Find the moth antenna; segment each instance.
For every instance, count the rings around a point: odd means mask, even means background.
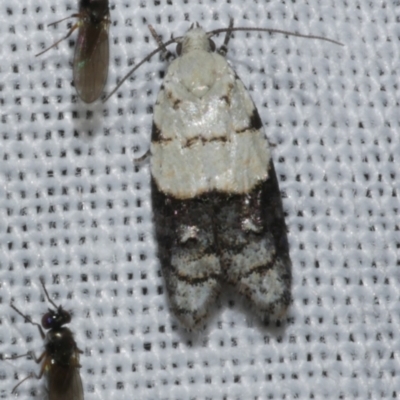
[[[211,37],[220,33],[231,31],[232,32],[238,31],[251,32],[260,32],[275,33],[298,37],[303,38],[321,40],[325,41],[342,46],[344,46],[344,44],[338,41],[321,36],[315,35],[309,35],[292,32],[284,30],[269,28],[235,27],[229,27],[227,28],[222,28],[207,32],[210,38]]]
[[[231,33],[236,31],[253,32],[258,32],[277,33],[292,36],[311,39],[321,40],[342,46],[345,44],[335,40],[316,35],[308,35],[277,29],[267,28],[237,27],[233,27],[233,20],[232,17],[228,28],[221,28],[207,32],[208,37],[211,37],[220,33],[227,32],[224,42],[220,50],[226,52],[225,48],[230,40]],[[158,43],[161,43],[158,48],[151,52],[128,72],[111,92],[103,101],[104,104],[137,69],[159,52],[166,50],[166,47],[173,43],[179,42],[183,37],[172,38],[164,43],[159,38],[153,27],[149,26],[150,31]]]
[[[109,95],[107,95],[103,102],[104,103],[108,100],[133,73],[141,66],[146,62],[150,60],[153,56],[159,52],[164,50],[167,46],[175,42],[181,38],[174,38],[164,43],[150,53],[136,65],[127,73],[112,91]]]

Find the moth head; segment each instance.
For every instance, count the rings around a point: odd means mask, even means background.
[[[214,52],[216,47],[214,42],[210,38],[210,37],[198,23],[196,23],[191,25],[185,36],[176,39],[177,45],[176,52],[178,56],[182,55],[194,50],[203,50],[207,52]]]

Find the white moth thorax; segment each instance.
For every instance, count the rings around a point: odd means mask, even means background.
[[[154,130],[151,151],[151,172],[160,191],[180,199],[192,198],[207,192],[215,191],[236,194],[246,193],[268,177],[268,168],[271,156],[267,140],[262,129],[255,129],[252,119],[255,110],[254,105],[244,86],[224,57],[211,51],[207,34],[200,28],[189,30],[182,42],[182,54],[170,64],[154,109]]]

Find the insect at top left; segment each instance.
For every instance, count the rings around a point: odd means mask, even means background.
[[[57,306],[51,299],[47,291],[43,282],[41,282],[44,292],[47,299],[54,309],[49,309],[43,316],[40,324],[32,321],[30,317],[24,314],[11,303],[11,307],[29,323],[38,327],[40,333],[43,340],[45,340],[45,351],[37,358],[32,352],[11,358],[22,357],[28,355],[32,356],[37,363],[42,363],[39,375],[32,373],[18,383],[13,389],[13,393],[26,380],[33,377],[39,379],[46,373],[48,384],[48,394],[49,400],[83,400],[83,390],[79,370],[80,366],[79,361],[79,353],[83,353],[78,348],[71,331],[62,325],[68,324],[71,320],[71,315],[60,306]],[[44,333],[43,329],[48,330],[47,335]]]
[[[36,55],[39,56],[56,46],[62,41],[66,39],[78,28],[78,36],[75,48],[75,52],[73,66],[73,76],[75,87],[80,98],[87,103],[92,103],[100,97],[106,82],[108,74],[109,56],[109,43],[108,34],[110,22],[110,17],[108,0],[79,0],[79,12],[61,20],[50,24],[49,26],[54,25],[69,18],[78,18],[77,22],[71,27],[66,36],[57,41],[52,45]]]

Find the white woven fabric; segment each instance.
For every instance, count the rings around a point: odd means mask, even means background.
[[[134,165],[133,159],[144,154],[149,146],[153,106],[166,65],[157,55],[136,72],[106,104],[86,105],[76,98],[72,82],[73,38],[37,59],[34,55],[66,33],[67,21],[47,29],[46,25],[77,11],[77,2],[70,0],[1,0],[0,19],[0,352],[4,357],[33,350],[40,355],[43,343],[38,332],[9,307],[10,301],[38,322],[47,308],[39,282],[42,276],[53,299],[75,314],[70,326],[83,353],[81,373],[86,399],[137,399],[144,400],[391,399],[400,398],[399,253],[400,242],[399,197],[400,146],[399,121],[399,1],[242,1],[111,1],[111,49],[110,72],[105,92],[110,92],[128,69],[156,47],[146,25],[150,23],[166,39],[184,34],[192,22],[198,21],[207,30],[226,27],[232,15],[236,26],[269,27],[327,36],[345,43],[344,48],[326,42],[274,35],[236,33],[230,43],[228,58],[250,91],[262,119],[269,139],[274,144],[273,155],[283,197],[293,265],[293,302],[284,325],[264,327],[233,291],[227,291],[219,300],[203,331],[187,334],[169,310],[153,237],[148,164]],[[0,398],[8,400],[17,381],[40,368],[30,359],[0,361]],[[30,380],[18,388],[19,398],[44,397],[44,381]],[[223,36],[214,39],[220,45]]]

